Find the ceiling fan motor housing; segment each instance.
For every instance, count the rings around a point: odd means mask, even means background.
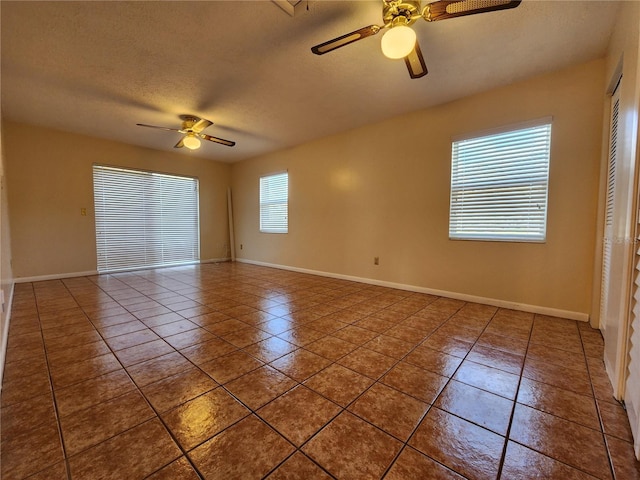
[[[197,117],[189,115],[180,115],[180,119],[181,119],[183,123],[182,126],[182,130],[184,130],[189,131],[200,119]]]
[[[421,16],[419,0],[383,0],[383,18],[385,25],[392,25],[397,22],[402,22],[406,25],[411,25]]]

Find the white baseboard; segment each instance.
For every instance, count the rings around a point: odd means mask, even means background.
[[[15,283],[12,282],[8,299],[9,300],[5,299],[6,316],[5,319],[5,328],[2,333],[2,337],[0,341],[0,392],[2,388],[4,368],[5,364],[7,347],[8,341],[8,334],[10,326],[10,322]]]
[[[23,277],[18,277],[14,279],[15,283],[25,283],[42,281],[53,280],[86,276],[91,276],[99,274],[97,271],[87,271],[85,272],[76,272],[55,274],[43,275],[39,276]]]
[[[91,271],[64,273],[43,275],[39,276],[21,277],[15,278],[15,283],[24,283],[71,278],[87,276],[93,276],[101,274],[96,270]],[[102,272],[105,274],[125,273],[130,271],[153,270],[165,268],[175,268],[184,266],[224,262],[232,260],[229,257],[221,258],[209,259],[178,265],[141,268],[140,267],[109,272]]]
[[[587,322],[589,321],[589,316],[587,313],[570,311],[535,305],[524,304],[515,302],[441,290],[380,280],[335,273],[314,270],[251,260],[244,258],[236,258],[237,262],[250,264],[309,274],[345,280],[421,293],[445,297],[470,302],[484,304],[504,308],[568,319]]]

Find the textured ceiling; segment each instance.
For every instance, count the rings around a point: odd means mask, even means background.
[[[186,1],[50,2],[0,1],[2,116],[7,119],[100,137],[161,150],[171,150],[181,134],[137,127],[136,122],[178,128],[180,114],[193,114],[215,122],[204,133],[237,141],[233,148],[206,142],[199,151],[182,153],[231,162],[256,156],[517,81],[530,76],[603,56],[614,24],[618,1],[523,1],[518,8],[430,23],[420,20],[414,25],[430,73],[426,77],[411,80],[402,60],[387,60],[380,51],[380,34],[322,56],[312,55],[309,47],[370,24],[381,24],[382,1],[299,1],[292,18],[271,1]]]

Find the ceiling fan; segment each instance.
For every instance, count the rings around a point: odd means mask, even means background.
[[[199,148],[201,144],[200,139],[206,140],[231,147],[235,145],[234,141],[227,140],[202,133],[203,130],[213,124],[211,121],[191,115],[179,115],[182,122],[182,129],[163,127],[138,123],[135,125],[146,127],[179,132],[184,135],[173,148],[179,148],[186,147],[189,149],[194,150]]]
[[[428,73],[427,68],[414,32],[410,27],[419,17],[429,22],[499,10],[515,8],[520,4],[522,0],[438,0],[425,3],[424,8],[419,0],[383,0],[383,25],[370,25],[315,46],[310,49],[314,54],[323,55],[339,48],[376,34],[385,29],[389,29],[383,36],[381,42],[382,52],[388,57],[394,59],[404,58],[405,63],[412,78],[420,78]]]

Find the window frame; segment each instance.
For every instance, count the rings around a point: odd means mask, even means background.
[[[289,226],[289,175],[288,170],[284,170],[259,176],[259,233],[278,234],[287,234]],[[283,214],[270,214],[269,210],[275,207],[284,205],[284,218],[277,218]],[[269,194],[264,189],[270,186],[273,190],[271,198],[266,198]],[[280,195],[283,193],[279,190],[283,187],[279,183],[284,183],[284,197]],[[284,182],[280,179],[284,176]]]
[[[552,131],[553,117],[549,116],[529,121],[454,137],[451,144],[450,200],[449,209],[449,239],[455,241],[489,241],[523,243],[545,243],[547,238]],[[474,141],[476,146],[483,142],[494,152],[501,142],[511,142],[526,134],[530,135],[527,144],[514,147],[505,152],[507,159],[473,150]],[[523,155],[527,146],[535,149],[534,153],[527,153],[526,161],[516,166],[517,154]],[[478,163],[488,161],[487,168],[495,171],[482,176],[477,170]],[[514,212],[514,222],[504,222],[505,213]],[[467,159],[461,159],[460,147],[468,147]],[[494,190],[493,195],[487,194],[492,185]],[[528,176],[516,175],[528,170]],[[476,173],[463,173],[465,169],[471,172],[476,168]],[[489,221],[487,225],[482,225],[482,220]],[[531,133],[536,129],[543,133]],[[498,212],[501,206],[503,213]]]

